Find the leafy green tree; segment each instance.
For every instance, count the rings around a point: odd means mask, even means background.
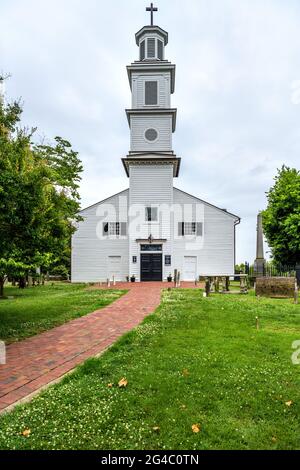
[[[278,172],[276,177],[274,186],[267,192],[268,205],[267,209],[263,212],[263,223],[264,233],[271,249],[274,261],[278,264],[296,264],[300,262],[300,171],[284,166]]]
[[[17,262],[13,259],[0,259],[0,299],[4,294],[4,285],[5,281],[8,277],[17,278],[24,278],[27,272],[31,270],[33,267],[21,262]]]
[[[18,102],[6,104],[0,101],[0,257],[2,261],[2,270],[0,274],[0,286],[4,283],[5,273],[4,264],[10,262],[22,263],[23,267],[26,274],[36,267],[48,268],[66,252],[70,244],[70,239],[74,229],[74,222],[81,220],[78,215],[80,198],[78,190],[82,168],[78,155],[72,148],[70,142],[56,136],[54,145],[39,145],[31,143],[35,128],[29,131],[20,127],[22,108]]]
[[[236,274],[245,273],[245,264],[244,263],[235,265],[235,272]]]

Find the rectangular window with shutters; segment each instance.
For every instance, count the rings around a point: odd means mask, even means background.
[[[109,235],[120,235],[120,223],[118,222],[114,223],[109,223]]]
[[[196,223],[194,222],[188,222],[184,224],[184,235],[195,235],[196,233]]]
[[[148,59],[155,58],[156,54],[155,53],[155,45],[156,41],[155,38],[148,38],[147,43],[147,57]]]
[[[158,208],[152,207],[146,207],[145,212],[145,216],[146,222],[157,222],[158,220]]]
[[[154,106],[158,104],[158,82],[156,81],[146,81],[145,84],[145,105],[148,106]]]
[[[163,42],[159,40],[158,40],[157,44],[158,50],[158,59],[163,60]]]
[[[198,222],[179,222],[178,227],[178,235],[181,236],[195,235],[200,238],[203,234],[203,224]]]
[[[108,223],[103,223],[103,236],[126,236],[127,234],[127,224],[122,222],[106,222]]]

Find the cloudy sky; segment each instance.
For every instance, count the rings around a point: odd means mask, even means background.
[[[255,259],[256,213],[267,205],[265,193],[271,185],[277,168],[284,164],[299,168],[300,140],[300,36],[299,32],[300,0],[160,0],[155,3],[159,8],[155,23],[168,31],[170,41],[166,51],[167,58],[177,64],[177,83],[172,105],[178,108],[178,124],[174,140],[174,151],[183,158],[181,176],[175,183],[177,187],[239,215],[243,219],[238,231],[237,256],[239,262]],[[120,159],[129,149],[129,131],[124,111],[130,104],[130,92],[125,66],[139,57],[133,34],[150,21],[146,10],[147,0],[19,0],[0,0],[0,72],[10,73],[12,77],[6,84],[7,99],[21,97],[24,104],[23,125],[38,127],[38,139],[52,139],[56,134],[68,139],[80,154],[85,169],[81,186],[82,206],[90,205],[127,187],[128,183]]]

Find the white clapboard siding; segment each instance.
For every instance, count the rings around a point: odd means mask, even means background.
[[[135,205],[141,208],[142,212],[142,218],[144,218],[143,207],[151,206],[157,206],[160,211],[164,207],[171,207],[173,202],[173,165],[152,165],[130,166],[130,194],[129,199],[131,207]],[[146,222],[141,225],[139,232],[131,232],[130,237],[130,275],[134,274],[139,281],[140,277],[140,246],[135,239],[147,239],[151,233],[155,239],[167,239],[167,242],[163,244],[163,261],[165,255],[172,255],[172,239],[168,218],[161,223],[159,222],[148,223]],[[164,279],[168,276],[171,271],[170,267],[165,267],[163,262],[163,275]],[[137,256],[138,263],[132,264],[132,256]],[[132,230],[135,228],[131,224]],[[134,215],[133,217],[128,220],[134,219]]]
[[[190,269],[186,269],[187,262],[186,257],[196,257],[196,276],[203,275],[231,275],[234,271],[235,242],[234,227],[237,218],[213,206],[183,192],[173,187],[173,172],[172,165],[143,165],[130,167],[130,189],[108,199],[81,212],[85,221],[78,223],[78,229],[72,240],[72,282],[93,282],[104,281],[108,278],[111,271],[111,257],[121,257],[118,279],[125,280],[127,276],[134,274],[139,281],[140,275],[140,244],[135,241],[139,239],[147,239],[151,233],[155,239],[167,239],[163,246],[163,275],[164,279],[177,268],[181,272],[183,281],[185,270],[190,280]],[[96,229],[99,219],[96,212],[101,208],[106,208],[108,204],[116,210],[116,220],[123,221],[127,220],[130,228],[130,238],[120,239],[98,239]],[[144,218],[144,207],[156,205],[159,209],[173,207],[175,214],[175,227],[171,218],[167,218],[162,221],[150,223],[142,223],[137,232],[133,233],[134,225],[129,225],[135,217],[134,213],[127,219],[128,204],[132,207],[138,205]],[[180,215],[178,220],[188,222],[195,221],[203,223],[203,238],[197,239],[202,242],[196,245],[185,237],[178,237],[178,222],[176,218],[178,211],[185,215]],[[172,266],[165,266],[164,261],[165,255],[170,255],[172,260]],[[133,256],[137,257],[137,263],[133,263]]]
[[[172,117],[167,115],[158,117],[152,116],[131,116],[131,151],[172,151]],[[145,131],[150,128],[153,128],[157,130],[159,135],[157,141],[153,142],[148,142],[145,138]]]
[[[129,246],[128,237],[109,239],[99,239],[97,235],[97,226],[99,226],[100,233],[103,225],[101,214],[99,217],[99,209],[115,208],[115,221],[127,222],[128,210],[128,201],[129,189],[123,192],[80,212],[84,220],[78,224],[78,228],[72,238],[72,282],[94,282],[105,281],[109,276],[110,265],[109,260],[110,256],[121,256],[121,271],[118,277],[125,281],[128,274],[129,268],[128,264]]]
[[[171,108],[171,91],[170,87],[171,77],[171,73],[169,72],[158,74],[149,74],[145,73],[141,74],[132,74],[132,109],[141,108],[148,108],[145,105],[145,81],[154,80],[158,80],[158,107],[163,108]]]
[[[174,205],[178,205],[183,208],[186,205],[193,204],[195,213],[196,204],[200,207],[199,213],[203,215],[203,243],[199,245],[199,249],[193,250],[193,243],[189,244],[186,237],[179,238],[175,237],[173,245],[174,255],[173,267],[183,273],[184,271],[184,256],[197,256],[197,276],[204,275],[232,275],[234,272],[235,248],[235,222],[237,218],[215,207],[200,201],[196,198],[174,188]],[[188,222],[192,220],[189,217],[184,220]],[[175,234],[178,229],[175,226]]]

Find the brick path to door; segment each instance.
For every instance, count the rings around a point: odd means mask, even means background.
[[[6,365],[0,365],[0,413],[9,410],[18,403],[30,398],[48,385],[56,381],[89,358],[101,354],[121,336],[135,327],[149,314],[153,312],[160,303],[162,289],[169,286],[163,283],[145,283],[129,284],[118,283],[116,288],[129,290],[129,292],[108,306],[99,310],[38,335],[17,343],[12,344],[7,346],[7,352]],[[194,287],[194,283],[182,283],[182,288],[189,288]]]

